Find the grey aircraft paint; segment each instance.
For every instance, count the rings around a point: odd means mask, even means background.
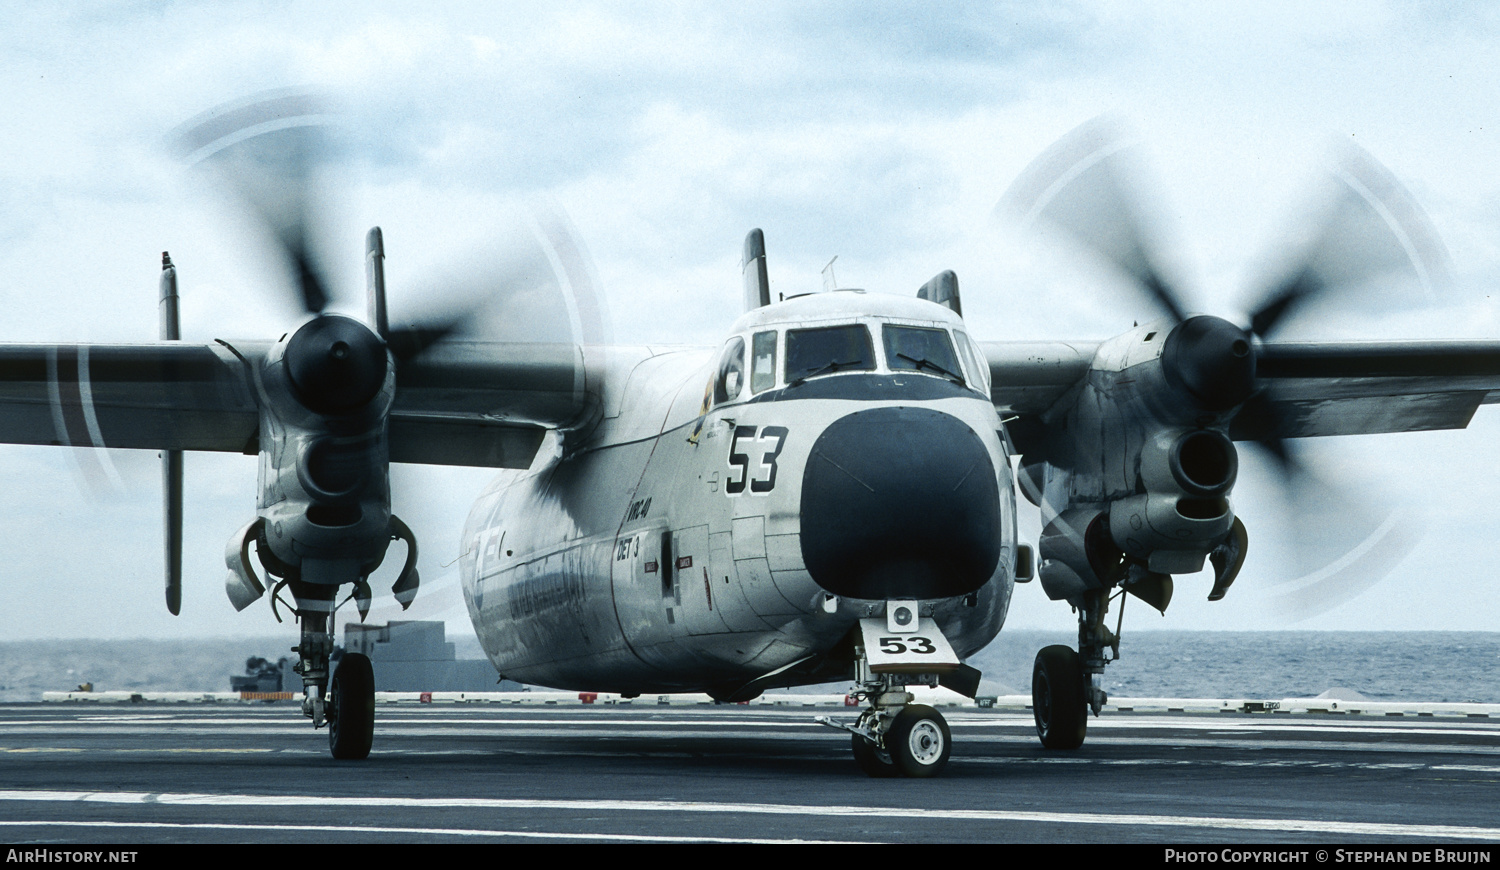
[[[707,690],[723,696],[775,672],[760,688],[851,677],[855,654],[846,640],[862,617],[883,615],[887,597],[918,598],[961,657],[989,643],[1001,626],[1013,589],[1016,537],[1013,486],[996,408],[982,389],[989,372],[892,371],[884,354],[870,371],[824,373],[795,384],[777,365],[773,381],[743,382],[714,394],[724,355],[754,346],[756,334],[777,334],[776,360],[784,359],[787,329],[857,324],[875,334],[888,325],[961,330],[963,322],[947,308],[918,299],[838,292],[801,297],[742,315],[722,351],[611,350],[608,384],[623,384],[623,397],[606,396],[607,416],[584,437],[553,437],[528,471],[502,473],[473,507],[466,529],[462,581],[476,630],[495,667],[507,677],[557,687],[628,692]],[[916,519],[903,534],[910,540],[934,534],[950,523],[974,527],[981,553],[964,555],[965,578],[949,584],[951,540],[897,549],[911,557],[862,597],[856,581],[815,575],[808,565],[854,561],[873,542],[848,532],[848,520],[940,513],[931,529]],[[862,484],[832,463],[858,455],[901,483],[889,491],[900,503],[866,505],[867,517],[831,516],[848,480],[855,489],[885,485],[873,474]],[[923,478],[946,463],[945,492],[929,492],[926,503],[910,501],[914,470]],[[872,449],[881,438],[860,420],[887,427],[887,453]],[[947,439],[962,443],[954,458],[940,452]]]

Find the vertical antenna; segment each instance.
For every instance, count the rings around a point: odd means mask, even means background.
[[[837,255],[835,255],[822,270],[823,282],[823,287],[825,292],[831,292],[837,289],[837,283],[833,269],[834,263],[837,259]]]

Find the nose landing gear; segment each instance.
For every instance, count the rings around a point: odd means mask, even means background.
[[[897,714],[885,736],[885,742],[895,767],[906,777],[923,778],[937,775],[945,766],[951,753],[951,734],[947,723],[938,711],[927,705],[908,704]]]
[[[909,685],[946,686],[972,698],[979,684],[979,671],[961,664],[933,620],[917,615],[916,602],[890,602],[890,620],[862,619],[855,648],[855,678],[858,688],[853,697],[870,703],[853,725],[835,722],[824,716],[816,721],[850,732],[854,757],[861,770],[873,778],[900,777],[923,778],[938,775],[948,763],[952,748],[951,732],[943,716],[933,707],[914,703],[914,696],[906,690]]]
[[[905,691],[905,685],[887,685],[874,692],[864,693],[872,703],[852,726],[835,722],[825,717],[818,717],[818,722],[850,731],[854,758],[862,771],[872,778],[925,778],[939,775],[948,762],[952,747],[951,732],[943,716],[933,707],[912,703],[912,695]]]

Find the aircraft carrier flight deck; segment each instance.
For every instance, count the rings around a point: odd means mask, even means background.
[[[366,761],[342,762],[328,758],[325,733],[310,730],[291,703],[35,703],[0,705],[0,826],[11,843],[302,842],[912,842],[1403,843],[1417,845],[1500,842],[1500,715],[1469,714],[1187,712],[1109,710],[1089,723],[1088,742],[1074,753],[1042,750],[1030,714],[1018,709],[946,709],[954,740],[952,759],[941,777],[929,780],[869,779],[850,757],[848,734],[815,723],[814,715],[854,716],[835,706],[586,704],[383,703],[377,713],[376,751]]]

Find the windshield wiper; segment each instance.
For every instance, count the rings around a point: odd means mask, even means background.
[[[841,367],[856,365],[861,364],[861,360],[842,361],[834,360],[813,371],[807,373],[788,383],[788,387],[794,387],[801,384],[811,377],[815,377],[824,374],[835,372]]]
[[[926,368],[951,379],[962,387],[968,385],[961,375],[957,374],[934,362],[925,358],[916,358],[899,352],[895,355],[912,363],[919,369]]]

